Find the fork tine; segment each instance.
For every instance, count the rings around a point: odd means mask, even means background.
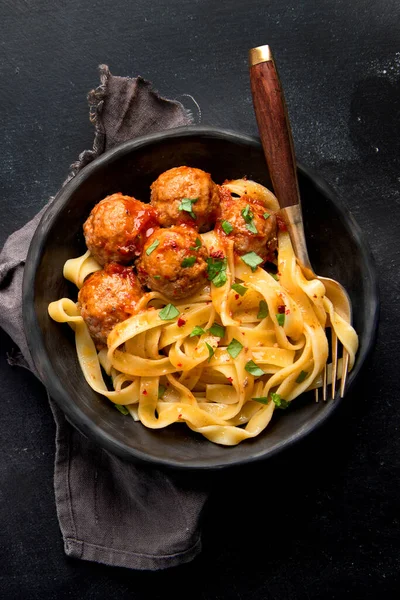
[[[346,349],[344,348],[343,347],[342,364],[342,375],[341,380],[340,395],[343,399],[345,388],[348,371],[349,355]]]
[[[318,403],[319,401],[319,388],[315,388],[314,392],[315,398],[315,402]]]
[[[322,389],[323,393],[323,401],[326,401],[327,399],[327,365],[325,365],[323,372],[323,387]]]
[[[332,399],[335,399],[336,387],[337,372],[338,352],[338,344],[337,335],[332,327],[331,333],[332,351]]]

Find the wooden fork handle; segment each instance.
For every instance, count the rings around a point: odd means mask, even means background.
[[[281,207],[285,208],[299,204],[300,200],[297,178],[296,162],[290,125],[287,110],[281,85],[269,45],[251,49],[249,54],[250,66],[250,79],[255,113],[261,140],[275,194]]]

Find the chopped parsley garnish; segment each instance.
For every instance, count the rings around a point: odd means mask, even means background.
[[[264,375],[265,373],[261,368],[257,366],[255,362],[251,360],[247,362],[245,366],[245,370],[251,374],[256,377]]]
[[[196,216],[194,212],[193,211],[193,204],[197,202],[198,198],[191,199],[189,198],[182,198],[180,205],[178,206],[178,210],[188,212],[193,219],[196,220]]]
[[[201,240],[198,238],[196,238],[195,244],[194,246],[190,246],[190,249],[193,250],[197,251],[201,246]]]
[[[124,405],[114,404],[115,407],[118,411],[124,415],[126,415],[130,414],[128,410]]]
[[[181,267],[189,267],[193,266],[196,261],[196,256],[192,256],[184,258],[181,264]]]
[[[160,384],[158,388],[158,399],[161,399],[165,393],[167,387],[161,384]]]
[[[158,246],[160,244],[159,240],[155,240],[146,250],[146,254],[149,256]]]
[[[241,213],[245,222],[249,223],[253,218],[253,213],[252,213],[249,205],[245,205],[247,206],[243,209],[242,209]]]
[[[275,273],[270,273],[272,272],[268,273],[277,281],[279,281],[278,275]]]
[[[285,322],[285,313],[277,313],[276,316],[277,321],[279,326],[283,326]]]
[[[277,393],[271,393],[271,398],[272,400],[278,408],[283,409],[284,409],[288,408],[289,404],[290,403],[283,399],[282,399],[280,395]]]
[[[246,224],[246,229],[252,233],[257,234],[258,232],[257,228],[255,226],[253,221],[250,223]]]
[[[159,313],[159,315],[160,319],[165,320],[171,320],[177,317],[180,313],[178,309],[172,304],[167,304]]]
[[[154,275],[153,278],[156,279],[160,279],[161,278],[160,275]]]
[[[216,287],[221,287],[226,283],[227,279],[226,272],[226,268],[225,270],[221,270],[218,274],[212,281],[212,282],[215,286]]]
[[[226,260],[225,258],[221,259],[214,258],[210,257],[211,258],[207,258],[207,273],[210,280],[212,280],[219,272],[225,268],[226,270]]]
[[[263,259],[258,255],[254,252],[253,251],[241,256],[242,261],[246,264],[251,268],[253,272],[257,269],[258,265],[262,264],[263,263]]]
[[[270,214],[266,212],[263,214],[264,219],[267,220],[270,216]]]
[[[261,300],[259,303],[259,308],[257,316],[258,319],[263,319],[267,317],[269,313],[268,305],[266,301],[265,300]]]
[[[203,328],[199,326],[195,326],[191,333],[190,333],[189,337],[192,337],[204,334],[205,333],[206,333],[204,329]]]
[[[237,292],[240,296],[242,296],[246,293],[248,288],[240,284],[234,283],[231,286],[233,290]]]
[[[257,234],[258,232],[257,228],[255,227],[254,220],[254,216],[251,210],[249,205],[245,205],[247,206],[241,211],[242,216],[246,223],[246,228],[252,233]]]
[[[254,401],[256,401],[262,404],[266,404],[265,405],[269,403],[270,399],[269,397],[255,397],[251,399]]]
[[[227,279],[226,271],[227,265],[227,258],[219,259],[209,257],[211,258],[207,258],[207,269],[208,279],[217,287],[221,287],[226,283]]]
[[[243,346],[239,341],[234,338],[233,338],[227,348],[227,351],[234,360],[240,353],[243,348]]]
[[[210,328],[208,331],[213,335],[217,337],[221,338],[224,336],[225,332],[225,327],[224,327],[217,323],[214,323]]]
[[[271,399],[277,407],[281,409],[285,409],[289,407],[289,402],[281,398],[279,394],[275,393],[271,393],[271,397],[253,397],[252,400],[260,403],[266,405],[269,403]]]
[[[302,370],[298,376],[296,380],[296,383],[301,383],[307,378],[308,374],[309,373]]]
[[[229,221],[225,220],[224,220],[221,222],[221,226],[224,232],[228,235],[233,231],[233,227]]]
[[[206,342],[206,345],[209,353],[209,357],[208,361],[210,361],[214,354],[214,350],[212,346]]]

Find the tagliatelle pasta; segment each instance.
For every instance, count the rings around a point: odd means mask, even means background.
[[[327,327],[333,327],[340,341],[349,354],[349,369],[353,366],[358,345],[358,337],[352,326],[340,317],[331,301],[326,297],[324,285],[317,279],[307,281],[297,263],[288,232],[278,231],[277,275],[264,270],[253,257],[247,258],[235,254],[233,240],[221,237],[215,229],[199,235],[202,243],[209,251],[222,257],[219,266],[224,272],[224,279],[215,286],[212,280],[190,297],[174,301],[157,291],[148,291],[140,300],[133,315],[117,324],[108,336],[106,349],[97,350],[77,303],[65,297],[49,304],[49,315],[57,322],[68,323],[75,333],[77,356],[87,382],[97,392],[115,404],[126,408],[134,419],[153,429],[163,428],[173,423],[185,423],[191,429],[217,444],[234,445],[256,436],[268,426],[275,409],[285,407],[302,393],[321,385],[321,375],[328,359]],[[67,261],[63,275],[80,289],[87,275],[102,268],[87,251],[83,256]],[[231,193],[248,194],[263,201],[267,210],[277,211],[277,199],[264,187],[246,180],[238,180],[225,185]],[[113,385],[107,385],[103,373],[107,375]]]

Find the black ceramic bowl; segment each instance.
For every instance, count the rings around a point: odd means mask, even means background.
[[[76,355],[73,334],[68,326],[56,323],[49,318],[47,308],[49,303],[64,296],[76,298],[76,290],[62,276],[64,261],[85,252],[82,226],[93,206],[108,194],[119,191],[145,201],[149,200],[149,186],[160,173],[175,166],[188,165],[209,171],[216,182],[246,176],[268,186],[270,182],[261,146],[257,139],[227,131],[197,127],[189,127],[139,138],[116,147],[93,162],[64,187],[46,211],[34,236],[26,263],[23,287],[23,305],[26,334],[33,360],[43,382],[73,425],[106,449],[127,459],[142,460],[155,464],[181,468],[222,468],[266,458],[301,439],[327,419],[338,405],[339,400],[315,403],[311,395],[295,401],[290,410],[274,417],[267,429],[259,436],[234,447],[223,447],[212,443],[183,425],[175,425],[162,430],[153,431],[117,412],[110,402],[96,394],[87,384],[81,372]],[[377,295],[375,274],[370,252],[356,223],[321,180],[304,168],[299,167],[299,178],[310,257],[317,273],[338,279],[348,290],[353,306],[355,327],[360,337],[360,346],[355,367],[349,377],[349,385],[355,380],[373,342],[377,318]]]

